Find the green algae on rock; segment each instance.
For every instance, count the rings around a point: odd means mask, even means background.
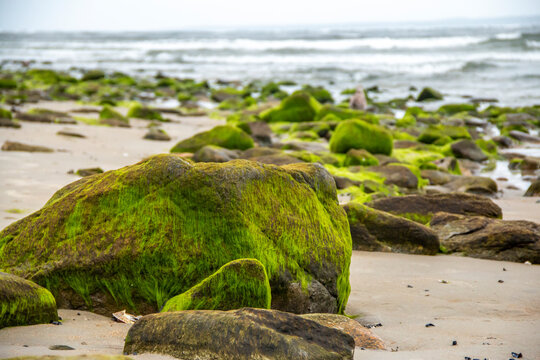
[[[127,115],[129,117],[151,120],[165,121],[160,112],[145,106],[139,103],[137,103],[129,108]]]
[[[30,281],[11,274],[0,272],[0,328],[14,326],[29,325],[47,323],[58,320],[56,305],[53,295],[46,289]]]
[[[244,307],[261,308],[269,309],[271,304],[271,291],[268,277],[263,264],[259,261],[255,259],[238,259],[230,262],[224,265],[216,272],[184,293],[169,299],[161,312],[188,310],[231,310]]]
[[[105,105],[101,110],[99,113],[99,118],[102,119],[113,119],[129,123],[129,120],[125,117],[116,111],[110,106],[109,105]]]
[[[283,100],[277,107],[266,110],[259,115],[261,119],[266,122],[302,122],[313,121],[321,107],[321,104],[314,98],[305,92],[297,91]]]
[[[345,153],[352,149],[364,149],[373,154],[382,154],[389,155],[392,153],[393,143],[392,137],[389,132],[385,129],[376,125],[369,124],[363,121],[351,119],[343,121],[336,127],[335,131],[330,140],[330,151],[337,153]]]
[[[378,165],[379,161],[372,155],[367,151],[363,149],[350,149],[347,153],[343,165],[347,167],[348,166],[360,165],[363,166],[371,166]]]
[[[339,330],[325,326],[297,315],[273,310],[244,308],[230,311],[200,311],[192,310],[151,314],[143,317],[131,327],[126,337],[124,353],[128,354],[155,353],[171,355],[183,359],[212,359],[235,360],[268,359],[282,360],[297,359],[329,360],[346,359],[353,359],[355,340],[349,335]]]
[[[422,90],[419,94],[416,100],[416,101],[420,102],[428,100],[441,100],[443,99],[443,95],[441,93],[434,89],[430,87],[426,87],[422,89]]]
[[[339,312],[343,312],[350,292],[349,271],[351,256],[351,238],[346,214],[338,205],[334,179],[320,164],[296,164],[279,167],[237,159],[226,163],[192,163],[175,154],[152,156],[134,165],[81,179],[58,190],[42,209],[6,227],[0,234],[0,269],[31,279],[49,288],[61,307],[89,309],[102,314],[109,314],[121,308],[147,313],[159,310],[168,299],[186,291],[206,278],[230,261],[243,258],[256,258],[265,266],[272,289],[272,308],[287,310],[287,295],[291,287],[310,305],[310,286]]]
[[[0,107],[0,118],[11,119],[12,119],[12,115],[11,111],[8,110]]]
[[[215,145],[223,148],[245,150],[254,146],[254,141],[247,133],[236,127],[227,125],[219,125],[210,130],[198,133],[191,137],[183,140],[176,144],[171,150],[172,153],[179,152],[195,152],[207,145]]]

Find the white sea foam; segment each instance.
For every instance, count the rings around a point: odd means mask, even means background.
[[[528,40],[526,42],[526,46],[530,48],[540,48],[540,41]]]
[[[519,32],[511,32],[507,33],[500,33],[495,36],[496,39],[501,40],[513,40],[518,39],[520,38],[522,34]]]

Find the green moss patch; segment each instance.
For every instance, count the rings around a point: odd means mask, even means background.
[[[364,149],[374,154],[381,154],[390,155],[393,147],[393,142],[391,134],[384,128],[364,122],[360,120],[345,120],[336,127],[335,131],[330,140],[330,151],[338,153],[345,153],[351,149]]]
[[[250,136],[239,128],[227,125],[220,126],[216,126],[211,130],[199,133],[187,139],[181,141],[172,148],[170,152],[194,152],[207,145],[214,145],[229,149],[236,149],[245,150],[254,146],[254,141]]]
[[[269,122],[300,122],[313,121],[317,113],[321,107],[320,103],[314,98],[307,93],[298,91],[283,100],[279,106],[265,111],[260,114],[260,118],[264,121]]]

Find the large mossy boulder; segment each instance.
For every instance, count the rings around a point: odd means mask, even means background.
[[[345,212],[339,207],[333,177],[319,164],[296,164],[280,167],[261,164],[245,160],[235,160],[225,163],[192,163],[177,155],[163,155],[152,157],[130,166],[81,179],[62,188],[38,211],[10,225],[0,233],[0,269],[35,281],[46,286],[54,293],[59,307],[89,309],[106,315],[123,307],[142,313],[156,312],[171,297],[185,292],[202,281],[230,261],[243,258],[255,258],[263,264],[267,272],[272,290],[272,308],[287,310],[292,306],[287,296],[294,294],[304,305],[293,309],[298,312],[343,312],[350,291],[349,270],[352,249],[348,223]]]
[[[370,124],[360,120],[351,119],[341,122],[336,128],[330,140],[330,151],[337,153],[346,153],[351,149],[364,149],[373,154],[378,154],[391,155],[393,147],[393,140],[391,134],[385,129],[376,125]]]
[[[439,241],[436,233],[427,227],[410,220],[368,207],[358,203],[351,202],[343,206],[347,214],[351,231],[352,241],[354,250],[374,251],[389,251],[401,253],[420,254],[435,255],[439,250]]]
[[[184,293],[176,296],[167,301],[161,312],[188,310],[232,310],[246,307],[270,309],[271,303],[271,293],[269,281],[264,265],[256,259],[238,259],[230,262],[224,265],[216,272]]]
[[[126,337],[124,353],[128,354],[155,353],[169,355],[183,359],[208,359],[241,360],[269,359],[282,360],[294,359],[337,360],[353,358],[355,343],[354,338],[343,332],[293,314],[272,310],[245,308],[239,310],[225,311],[181,311],[147,315],[135,323],[130,329]]]
[[[466,216],[444,213],[438,213],[431,219],[430,226],[439,235],[441,243],[449,252],[456,252],[473,257],[505,261],[523,262],[528,261],[535,264],[540,264],[540,224],[528,221],[507,221],[476,216]]]
[[[29,325],[47,323],[58,320],[58,316],[55,299],[51,293],[46,289],[32,282],[11,274],[0,272],[0,328],[14,326]]]
[[[286,98],[276,107],[265,111],[260,114],[260,118],[264,121],[269,123],[276,122],[304,122],[313,121],[316,115],[322,106],[317,100],[307,93],[305,92],[298,91]]]
[[[234,149],[245,150],[254,146],[254,141],[249,135],[237,127],[226,125],[220,125],[222,126],[217,126],[210,130],[198,133],[191,137],[183,140],[176,144],[171,150],[172,153],[195,152],[207,145],[213,145],[228,149]]]
[[[375,200],[367,204],[370,207],[404,217],[424,224],[428,224],[434,214],[441,211],[455,214],[471,216],[481,216],[493,218],[502,218],[502,212],[501,208],[488,198],[476,195],[460,193],[440,193],[442,194],[412,195],[397,197],[388,197]]]

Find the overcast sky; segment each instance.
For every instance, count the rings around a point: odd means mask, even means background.
[[[540,15],[540,0],[146,0],[0,0],[0,31],[23,30],[167,30],[210,27],[322,24],[429,21],[453,18],[484,18]]]

